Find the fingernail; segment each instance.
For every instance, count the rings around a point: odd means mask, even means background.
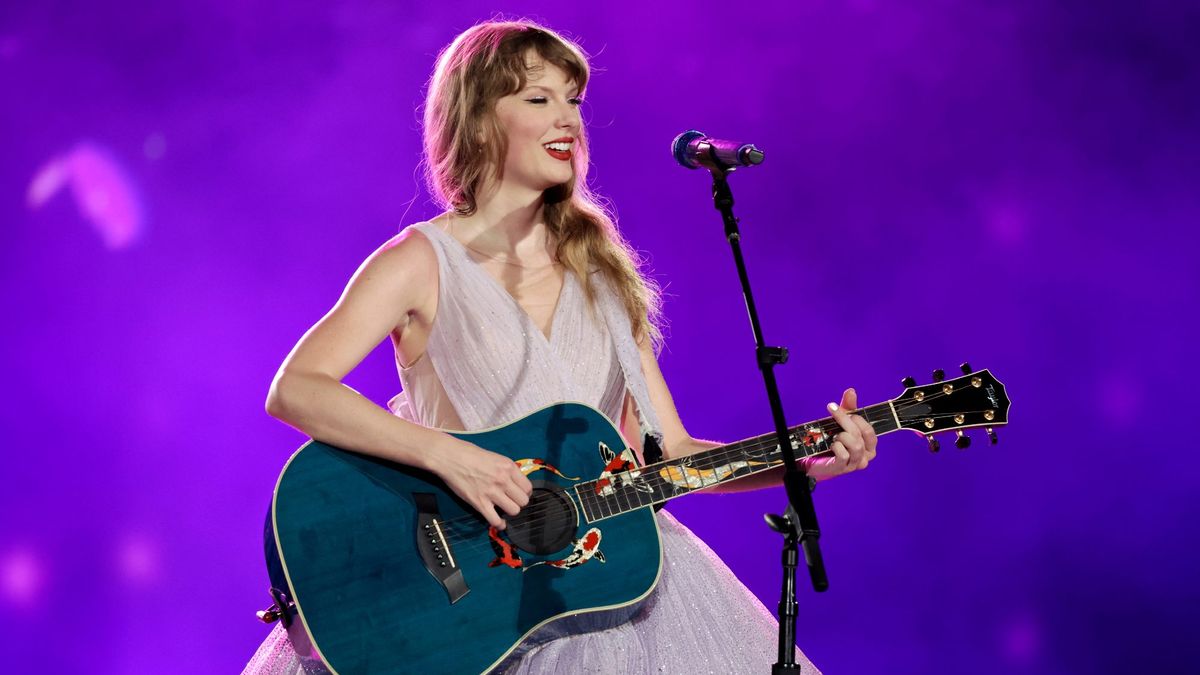
[[[827,404],[827,407],[830,412],[834,412],[838,410],[838,406],[835,402],[831,402]]]

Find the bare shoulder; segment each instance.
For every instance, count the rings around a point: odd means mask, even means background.
[[[302,337],[286,360],[280,371],[326,374],[339,381],[389,334],[398,335],[409,333],[415,317],[418,325],[435,311],[438,288],[438,263],[433,246],[416,230],[409,228],[381,245],[358,268],[335,305]]]
[[[436,275],[437,265],[436,253],[431,242],[419,230],[410,227],[391,238],[372,253],[364,263],[359,273],[366,271],[382,275],[402,277],[422,277],[432,272]],[[402,283],[405,279],[396,279]]]
[[[407,228],[384,243],[369,255],[354,274],[334,311],[348,314],[356,320],[361,320],[365,314],[389,318],[388,330],[401,329],[408,321],[405,316],[424,315],[433,311],[438,289],[438,266],[437,255],[430,241],[415,228]]]

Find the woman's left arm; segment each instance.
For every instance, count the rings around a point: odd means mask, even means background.
[[[852,471],[865,468],[876,455],[877,438],[873,429],[862,417],[851,412],[857,408],[856,392],[851,388],[845,391],[840,404],[830,404],[829,411],[843,428],[831,446],[832,456],[810,458],[805,460],[808,475],[818,480],[823,480]],[[690,436],[684,427],[649,340],[643,338],[640,348],[642,368],[648,387],[651,401],[660,423],[664,437],[663,455],[667,459],[685,456],[722,445],[716,442],[697,439]],[[769,487],[781,484],[783,471],[781,467],[743,478],[709,488],[709,492],[737,492]],[[627,407],[626,418],[630,417],[631,410]]]

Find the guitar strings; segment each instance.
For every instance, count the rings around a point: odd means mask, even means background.
[[[764,460],[781,453],[772,433],[721,446],[726,449],[706,457],[700,462],[708,466],[696,465],[694,460],[687,465],[679,464],[685,458],[680,458],[637,468],[639,474],[656,474],[655,469],[660,467],[664,470],[677,469],[686,480],[688,468],[699,471],[711,470],[727,464],[730,459],[749,459],[746,455],[766,449],[773,449],[767,455],[758,457]],[[640,503],[640,494],[646,494],[630,484],[639,481],[645,487],[646,480],[640,476],[628,480],[621,477],[628,472],[617,472],[611,477],[614,494],[596,496],[598,500],[593,506],[615,505],[608,516],[595,513],[591,515],[602,515],[600,519],[649,505]],[[821,442],[831,445],[831,441],[841,430],[840,424],[832,416],[792,428],[796,430],[817,427],[829,437]],[[870,418],[874,412],[879,421],[885,421],[890,417],[884,403],[854,411],[850,414],[864,413],[864,417]],[[925,397],[924,401],[898,405],[895,409],[897,414],[925,405],[925,402],[946,396],[945,392],[936,392]],[[467,521],[478,523],[483,518],[473,512],[456,518],[438,522],[444,525],[449,525]],[[683,486],[667,481],[671,486],[690,491],[700,490],[722,482],[725,478],[713,481],[708,485],[702,476],[698,487]],[[804,458],[813,457],[832,452],[829,448],[821,449],[813,448],[816,452],[802,452]],[[938,413],[921,415],[928,419],[952,417],[961,413]],[[526,522],[536,524],[539,518],[528,518],[529,514],[539,515],[539,508],[535,507],[535,511],[525,512]],[[639,505],[633,506],[630,499],[625,499],[626,504],[622,506],[617,498],[623,496],[636,497]],[[743,477],[775,467],[765,467],[738,477]],[[593,485],[596,481],[583,481],[575,486]],[[634,494],[624,495],[628,487]]]
[[[642,504],[643,496],[647,492],[637,489],[638,484],[649,488],[654,496],[673,497],[683,495],[674,489],[685,490],[689,493],[710,487],[726,480],[728,476],[709,482],[702,476],[698,486],[682,486],[664,479],[663,486],[669,486],[676,494],[668,496],[659,494],[649,483],[648,478],[661,478],[661,471],[656,473],[653,469],[660,466],[665,470],[675,469],[683,476],[687,476],[687,469],[698,471],[710,470],[728,464],[727,460],[735,458],[752,461],[747,457],[749,453],[769,448],[773,451],[760,457],[772,465],[754,469],[737,477],[741,478],[779,466],[783,461],[771,459],[781,453],[771,434],[762,437],[724,446],[726,450],[709,456],[700,464],[677,464],[682,458],[635,469],[639,474],[638,478],[623,479],[622,475],[628,472],[618,472],[612,476],[614,492],[608,495],[597,495],[591,510],[598,510],[591,522],[635,510],[666,499],[653,499],[650,503]],[[459,549],[465,551],[476,547],[470,540],[464,539],[465,532],[458,526],[467,522],[471,524],[471,537],[475,538],[487,528],[486,523],[475,513],[438,522],[447,527],[447,539],[466,543]],[[551,520],[564,520],[561,509],[550,503],[543,507],[535,507],[533,511],[523,511],[521,515],[525,517],[522,524],[529,533],[534,534],[542,532]],[[881,404],[855,411],[870,419],[873,412],[878,413],[879,421],[886,420],[889,416]],[[818,427],[825,431],[824,427],[836,425],[832,430],[841,430],[840,425],[831,417],[794,428]],[[803,452],[804,458],[830,454],[832,450],[827,447],[823,449],[814,448],[815,452]],[[959,413],[924,414],[923,418],[940,418],[951,417]],[[898,413],[922,404],[917,404],[897,406]],[[595,485],[595,481],[578,482],[574,487]],[[606,504],[610,506],[608,515],[598,508]],[[556,511],[554,516],[540,514],[552,508]],[[491,540],[478,541],[478,546],[491,545]],[[929,396],[926,400],[946,395],[939,393]],[[573,505],[580,509],[580,503],[571,500]],[[577,495],[582,502],[584,496],[577,491]],[[743,466],[732,473],[737,474]],[[827,445],[830,439],[823,439]],[[583,518],[587,520],[586,510]]]
[[[597,496],[599,500],[604,500],[615,506],[609,514],[592,514],[600,516],[589,520],[585,516],[581,519],[587,524],[649,506],[640,502],[643,493],[627,482],[618,486],[614,485],[616,492],[606,496]],[[457,542],[454,551],[461,553],[469,553],[492,547],[491,537],[480,539],[480,535],[488,529],[478,516],[468,515],[474,525],[469,533],[455,526],[447,535],[447,541]],[[560,511],[553,516],[528,519],[523,523],[523,529],[527,536],[534,537],[542,533],[556,520],[561,524],[566,521],[574,525],[576,521],[574,512],[567,515]],[[671,497],[693,492],[715,485],[718,481],[695,487],[682,487],[664,480],[664,485],[687,491],[674,493]],[[738,477],[741,478],[782,465],[780,461],[773,461],[771,466],[759,467]],[[805,456],[818,456],[832,453],[829,448]],[[685,469],[697,467],[683,467],[676,465],[670,465],[665,468]],[[453,520],[462,525],[462,517]],[[776,450],[775,455],[779,455],[777,444],[773,444]],[[646,479],[641,477],[632,480],[639,480],[645,483]],[[579,509],[579,503],[572,500],[574,506]],[[640,501],[637,505],[632,504],[633,499]],[[625,497],[625,504],[621,504],[621,497]],[[576,484],[585,485],[595,481]],[[614,474],[614,478],[620,477],[619,473]],[[657,478],[662,478],[657,474],[651,474]]]
[[[704,467],[693,464],[683,467],[702,470],[715,468],[724,464],[726,460],[766,449],[774,451],[758,458],[763,459],[780,453],[773,434],[766,434],[721,446],[724,451],[707,456],[703,461],[710,466]],[[843,430],[840,425],[832,416],[794,427],[790,431],[817,427],[829,437],[821,442],[827,443]],[[850,412],[853,414],[861,414],[869,420],[874,416],[876,421],[886,421],[891,417],[886,402]],[[934,392],[920,402],[902,403],[894,408],[897,414],[922,406],[928,401],[946,396],[945,392]],[[679,468],[676,464],[685,458],[679,458],[634,469],[640,473],[652,473],[655,468],[660,467],[664,469]],[[942,418],[951,417],[961,413],[926,413],[923,418]],[[441,522],[450,523],[456,520],[479,520],[480,516],[468,514],[460,517]],[[814,448],[816,452],[803,452],[805,457],[827,454],[831,450]],[[619,490],[629,487],[627,480],[617,480],[614,488]],[[596,481],[583,481],[576,486],[594,484]],[[627,472],[617,472],[612,478],[618,479]],[[598,496],[602,501],[619,495]],[[699,487],[683,489],[703,489]]]
[[[463,530],[461,519],[454,526],[446,528],[446,540],[455,542],[455,550],[462,554],[491,547],[491,538],[479,538],[488,528],[479,516],[469,515],[472,524],[469,531]],[[630,483],[616,487],[617,492],[602,498],[615,507],[610,514],[594,514],[592,519],[588,520],[585,512],[582,520],[588,524],[610,517],[627,513],[667,499],[654,499],[649,503],[641,503],[643,492],[638,491]],[[526,536],[537,537],[552,525],[562,526],[569,523],[571,527],[576,527],[577,520],[575,511],[557,510],[556,514],[526,519],[521,526]],[[680,496],[710,487],[720,481],[693,487],[678,487],[687,492],[677,492],[669,497]],[[737,477],[742,478],[779,466],[781,461],[772,461],[770,466],[755,468]],[[807,456],[827,455],[832,451],[827,449]],[[578,509],[580,504],[572,499],[572,505]]]
[[[661,472],[673,470],[683,476],[689,475],[688,469],[695,471],[711,470],[729,464],[729,460],[751,461],[744,452],[725,451],[717,453],[700,463],[675,463],[657,464],[637,469],[639,477],[630,479],[621,478],[626,472],[619,472],[613,475],[613,492],[608,495],[596,495],[590,504],[577,490],[578,502],[571,500],[575,508],[583,508],[584,519],[593,522],[641,508],[673,497],[707,488],[726,480],[728,476],[713,481],[699,476],[700,485],[682,485],[662,477]],[[551,501],[522,512],[522,527],[535,534],[543,531],[551,520],[561,520],[561,507]],[[473,512],[456,518],[438,522],[450,530],[448,539],[466,541],[465,536],[476,537],[487,528],[482,518]],[[751,443],[751,451],[769,448],[773,451],[759,457],[769,466],[751,467],[751,471],[742,472],[743,467],[734,470],[741,478],[780,466],[782,462],[777,444],[764,442]],[[803,452],[804,458],[831,454],[832,449],[816,447],[814,452]],[[638,485],[648,489],[652,500],[648,503],[643,503],[647,491],[638,489]],[[596,481],[586,481],[571,487],[592,487]],[[469,534],[457,525],[469,524]],[[659,482],[659,486],[649,485],[653,482]],[[552,515],[547,513],[552,509],[556,512]],[[661,467],[660,471],[654,472],[655,467]],[[675,494],[663,494],[666,490]],[[489,540],[480,543],[490,544]]]

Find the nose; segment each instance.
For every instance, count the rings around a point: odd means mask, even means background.
[[[561,129],[570,130],[577,130],[581,123],[580,111],[578,106],[572,104],[568,101],[563,101],[558,106],[558,113],[556,121],[556,126]]]

